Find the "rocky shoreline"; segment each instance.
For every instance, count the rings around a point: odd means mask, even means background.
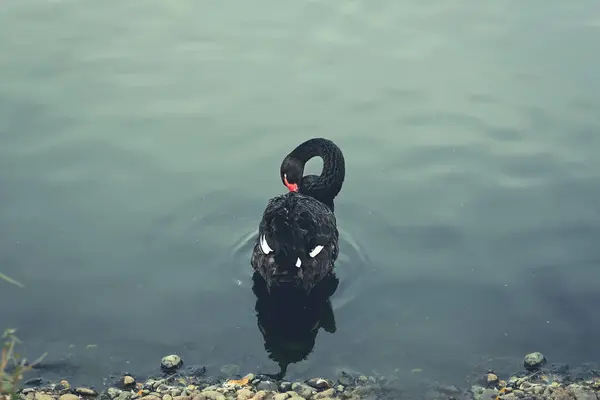
[[[354,400],[367,399],[403,399],[412,398],[448,400],[512,400],[516,399],[533,400],[543,399],[560,400],[600,400],[600,370],[572,371],[565,364],[554,364],[547,366],[546,358],[540,353],[532,353],[525,356],[523,372],[503,378],[490,371],[483,375],[478,383],[462,390],[455,386],[435,386],[418,395],[405,393],[399,384],[392,379],[343,373],[335,379],[316,378],[293,382],[276,380],[269,376],[249,374],[228,379],[207,376],[206,368],[197,366],[183,367],[183,360],[177,355],[165,356],[161,362],[162,375],[140,382],[131,374],[124,374],[101,390],[83,387],[73,387],[66,381],[44,384],[41,379],[28,381],[26,386],[38,386],[21,389],[17,394],[24,400],[287,400],[317,400],[340,399]]]

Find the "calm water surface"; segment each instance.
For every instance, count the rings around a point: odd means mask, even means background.
[[[600,173],[600,4],[595,0],[468,1],[261,1],[253,3],[176,1],[12,1],[0,5],[0,270],[27,285],[23,289],[1,284],[0,325],[17,327],[30,358],[46,350],[53,361],[70,355],[78,377],[99,377],[109,371],[142,371],[167,353],[177,352],[189,363],[206,364],[214,374],[225,364],[239,364],[241,372],[276,369],[266,355],[256,322],[249,261],[251,241],[268,198],[283,192],[277,169],[284,155],[308,137],[325,136],[337,142],[346,155],[347,179],[336,206],[343,254],[337,265],[340,286],[332,299],[338,332],[320,332],[312,356],[290,367],[290,377],[335,373],[339,368],[410,375],[414,367],[437,379],[461,379],[484,364],[515,369],[525,351],[543,351],[550,361],[578,363],[599,359],[599,351]],[[311,161],[309,170],[319,172],[319,161]]]

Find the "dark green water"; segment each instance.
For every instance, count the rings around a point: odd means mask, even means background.
[[[333,373],[339,368],[409,375],[414,367],[437,379],[455,381],[484,366],[516,368],[524,352],[541,351],[552,361],[576,363],[598,360],[600,252],[600,116],[600,5],[596,0],[564,1],[285,1],[236,2],[84,0],[44,1],[8,0],[0,8],[0,270],[27,285],[24,290],[0,282],[0,325],[17,328],[30,358],[46,350],[53,361],[70,354],[77,376],[95,380],[109,371],[140,371],[155,366],[162,355],[176,351],[189,363],[207,364],[214,373],[224,364],[238,364],[243,372],[274,369],[264,350],[254,313],[249,244],[268,199],[284,191],[277,171],[284,155],[308,137],[325,136],[337,142],[346,155],[347,179],[336,204],[342,255],[337,265],[340,286],[333,298],[337,333],[320,332],[309,360],[290,366],[290,377]]]

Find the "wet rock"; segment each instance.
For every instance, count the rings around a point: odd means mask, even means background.
[[[273,398],[273,400],[286,400],[290,398],[290,395],[287,393],[277,393]]]
[[[162,399],[158,396],[149,394],[149,395],[141,397],[141,399],[139,400],[160,400]]]
[[[292,386],[292,390],[302,397],[307,398],[309,398],[315,391],[314,389],[307,385],[302,383],[294,383]]]
[[[284,381],[283,383],[282,381],[279,387],[279,388],[281,392],[287,392],[292,390],[292,383],[290,382]]]
[[[354,382],[354,380],[350,374],[343,372],[342,372],[340,377],[338,379],[339,384],[343,385],[344,386],[351,386]]]
[[[313,379],[309,379],[306,383],[310,386],[317,389],[326,389],[331,387],[331,385],[327,380],[320,378],[311,378]]]
[[[498,391],[494,389],[491,389],[485,388],[482,393],[481,391],[480,397],[475,397],[476,399],[485,400],[495,399],[498,395]]]
[[[254,395],[254,393],[253,391],[246,388],[242,388],[236,392],[236,399],[239,400],[247,400],[251,399]]]
[[[542,353],[538,352],[528,353],[524,358],[524,366],[526,370],[531,371],[535,371],[541,368],[547,361],[545,357]]]
[[[162,400],[173,400],[172,396],[169,394],[165,394],[164,396],[163,394]]]
[[[484,379],[484,383],[486,387],[490,388],[494,387],[499,384],[499,379],[497,375],[493,373],[489,373],[487,374],[486,374]]]
[[[554,400],[574,400],[574,398],[569,391],[564,388],[558,388],[553,391],[553,392],[549,398],[549,399]]]
[[[171,387],[165,384],[160,384],[156,389],[157,392],[161,394],[165,394],[171,391]]]
[[[127,389],[132,389],[135,385],[136,382],[134,378],[128,375],[123,375],[119,380],[118,385],[120,388]]]
[[[59,397],[59,400],[79,400],[79,397],[73,394],[64,394]]]
[[[572,393],[576,400],[598,400],[598,398],[595,393],[590,390],[579,385],[573,384],[568,386],[568,390]]]
[[[131,392],[127,391],[123,391],[119,394],[118,399],[119,400],[130,400],[133,396],[133,394]]]
[[[183,363],[183,361],[180,356],[174,354],[163,357],[161,361],[161,367],[163,370],[170,371],[177,369],[181,367]]]
[[[351,395],[360,398],[360,399],[374,397],[380,388],[376,385],[366,385],[364,386],[360,386],[351,391]]]
[[[312,396],[312,399],[324,399],[331,398],[335,396],[335,389],[331,388],[328,389],[323,391],[315,394],[315,395]]]
[[[110,399],[114,399],[120,396],[121,392],[122,392],[120,389],[112,387],[109,387],[106,392]]]
[[[35,399],[36,400],[54,400],[54,397],[50,395],[43,393],[36,393],[34,397]]]
[[[270,398],[270,395],[268,391],[260,390],[252,398],[252,400],[265,400],[268,398]]]
[[[271,381],[265,380],[267,381],[262,381],[257,384],[259,385],[256,385],[257,390],[261,391],[278,391],[278,387],[277,384]]]
[[[220,393],[215,390],[207,390],[203,391],[198,395],[193,398],[193,400],[226,400],[226,398],[224,394]]]
[[[83,387],[79,387],[75,389],[75,393],[81,396],[97,396],[98,394],[97,392],[91,389]]]

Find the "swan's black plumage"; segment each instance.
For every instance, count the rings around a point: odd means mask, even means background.
[[[345,164],[342,152],[331,140],[320,138],[314,138],[302,143],[283,159],[280,170],[282,182],[289,187],[297,190],[270,199],[264,212],[259,227],[259,234],[252,253],[251,265],[265,280],[268,288],[286,283],[300,286],[309,291],[328,274],[332,271],[339,252],[338,241],[339,236],[334,210],[334,199],[340,191],[345,177]],[[311,175],[302,177],[305,163],[314,156],[323,157],[323,170],[319,176]],[[315,257],[310,254],[318,246],[323,246]],[[265,240],[268,250],[266,254],[261,245],[261,240]]]

